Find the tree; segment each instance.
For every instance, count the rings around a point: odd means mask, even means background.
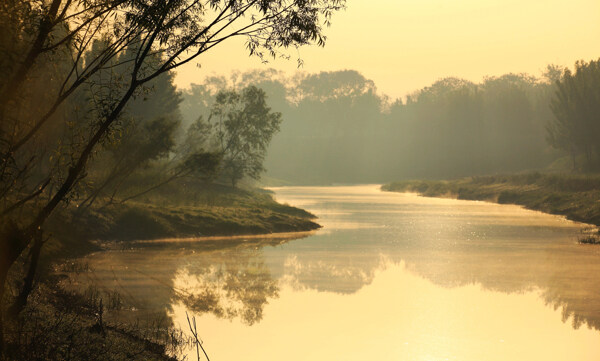
[[[110,194],[110,202],[114,201],[123,184],[139,170],[148,166],[152,163],[168,157],[175,147],[177,131],[181,122],[181,115],[179,111],[179,105],[182,99],[174,84],[174,75],[171,71],[161,75],[147,84],[144,94],[129,102],[124,114],[125,118],[121,122],[119,131],[110,142],[105,142],[100,146],[100,151],[95,160],[88,168],[88,175],[86,182],[88,196],[79,205],[80,210],[86,209],[97,199],[103,195]],[[122,65],[116,66],[112,73],[119,77],[126,75],[126,70]],[[119,63],[126,63],[127,56],[135,52],[129,51],[119,58]],[[148,59],[152,63],[160,60],[157,55]],[[94,106],[84,99],[81,107]]]
[[[562,78],[556,83],[557,89],[555,95],[551,101],[551,107],[555,118],[548,124],[548,140],[553,147],[567,152],[571,155],[575,167],[577,157],[583,154],[585,161],[584,168],[591,169],[600,167],[600,145],[598,141],[600,134],[600,60],[588,62],[578,61],[575,65],[575,72],[565,71]]]
[[[85,175],[88,164],[95,154],[98,145],[110,137],[120,121],[129,101],[142,95],[144,86],[159,76],[196,59],[204,53],[232,37],[244,37],[249,54],[261,57],[278,55],[281,48],[296,47],[308,44],[324,45],[323,25],[329,24],[332,14],[344,6],[344,0],[111,0],[63,0],[22,2],[12,0],[1,6],[1,18],[12,20],[6,28],[15,29],[14,39],[24,39],[17,49],[11,49],[7,59],[16,59],[15,66],[9,68],[2,79],[0,94],[7,96],[0,100],[1,129],[0,168],[2,172],[0,197],[2,232],[0,237],[0,300],[2,299],[7,273],[14,263],[33,242],[33,247],[40,247],[44,237],[38,237],[46,221],[59,205],[74,195],[73,191]],[[84,84],[90,84],[92,76],[101,69],[109,70],[114,60],[134,43],[137,50],[127,65],[127,75],[118,81],[119,91],[99,92],[98,107],[95,117],[85,124],[74,124],[71,119],[57,114],[61,107],[68,107],[67,100]],[[40,157],[26,155],[42,145],[44,155],[51,148],[36,142],[48,128],[48,122],[53,118],[78,138],[77,142],[67,143],[67,159],[53,167],[39,161]],[[46,88],[47,104],[37,113],[25,112],[33,100],[26,84],[36,79],[34,73],[53,63],[53,57],[61,55],[67,66],[58,72],[52,88]],[[108,45],[89,61],[82,60],[93,41],[102,38]],[[153,63],[146,60],[157,53],[161,60]],[[63,138],[53,140],[64,148]],[[27,24],[27,29],[19,27],[21,23]]]
[[[272,112],[266,103],[266,95],[264,91],[254,86],[250,86],[239,92],[233,91],[222,91],[217,94],[209,119],[209,123],[212,135],[210,146],[221,156],[220,174],[228,179],[233,187],[246,175],[257,180],[264,170],[263,163],[268,146],[273,136],[278,130],[282,120],[281,112]]]

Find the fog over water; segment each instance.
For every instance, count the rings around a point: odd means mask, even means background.
[[[149,311],[166,312],[176,325],[186,326],[185,311],[195,315],[206,348],[213,359],[230,360],[246,357],[265,359],[362,359],[368,355],[384,360],[410,359],[513,360],[596,360],[600,355],[596,346],[600,340],[600,272],[599,249],[575,243],[582,226],[561,217],[525,210],[519,207],[481,202],[426,198],[410,194],[383,193],[375,185],[338,187],[286,187],[274,189],[278,200],[303,207],[317,214],[324,227],[315,234],[302,239],[269,241],[265,247],[250,238],[247,244],[223,250],[202,251],[202,242],[162,243],[157,247],[100,253],[87,258],[94,271],[94,280],[104,286],[127,289],[132,300],[143,300],[137,312]]]
[[[309,0],[0,0],[0,315],[0,360],[202,360],[200,350],[213,361],[244,360],[447,360],[600,361],[600,189],[600,0],[455,0]]]

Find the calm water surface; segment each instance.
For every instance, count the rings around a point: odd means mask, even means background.
[[[223,250],[206,250],[206,242],[167,242],[125,251],[102,252],[86,258],[94,271],[80,275],[77,282],[82,286],[92,283],[105,290],[117,290],[129,304],[135,305],[134,311],[121,311],[131,318],[145,310],[165,314],[176,325],[187,328],[186,312],[195,316],[205,347],[212,361],[245,360],[570,360],[600,360],[600,247],[577,245],[577,237],[583,226],[557,217],[508,205],[419,197],[415,195],[382,192],[375,185],[340,187],[287,187],[274,189],[277,200],[304,208],[316,214],[324,227],[313,235],[238,242]],[[195,350],[187,359],[195,360]]]

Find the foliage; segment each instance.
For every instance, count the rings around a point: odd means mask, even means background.
[[[575,71],[566,70],[562,78],[556,82],[557,89],[551,103],[551,107],[555,117],[548,127],[548,140],[556,148],[563,150],[571,156],[576,167],[577,156],[582,154],[585,158],[585,164],[579,166],[585,169],[600,169],[600,146],[597,140],[600,134],[600,60],[587,62],[580,61],[575,64]]]
[[[88,242],[97,240],[123,242],[145,239],[157,239],[171,237],[224,236],[231,235],[266,234],[277,232],[307,231],[318,228],[313,215],[300,209],[275,202],[271,195],[243,189],[214,184],[203,184],[199,181],[184,180],[180,179],[168,184],[152,193],[148,193],[124,204],[113,204],[104,206],[92,205],[85,214],[79,214],[74,210],[66,210],[47,224],[47,228],[59,239],[63,247],[78,248],[77,252],[71,251],[70,255],[76,255],[95,250]],[[135,189],[125,190],[134,193]]]
[[[181,98],[173,83],[174,74],[170,72],[161,75],[151,81],[145,86],[141,95],[131,100],[124,111],[121,120],[113,130],[112,135],[102,144],[93,161],[88,167],[88,175],[84,181],[86,198],[79,203],[79,207],[88,207],[99,198],[109,195],[109,201],[113,201],[120,196],[119,192],[124,184],[141,169],[149,166],[154,162],[167,159],[175,148],[177,133],[179,129],[181,116],[179,110]],[[93,114],[97,107],[93,100],[99,97],[94,92],[94,88],[98,87],[105,90],[118,92],[119,86],[109,81],[104,82],[97,79],[86,93],[80,98],[78,108],[83,109],[88,108],[87,114]],[[111,71],[112,77],[119,79],[125,78],[129,70],[125,65],[117,65]],[[119,58],[119,64],[126,64],[136,52],[129,50]],[[159,56],[149,57],[148,61],[154,63],[160,60]]]
[[[191,126],[187,136],[193,138],[198,142],[203,140],[207,147],[212,149],[221,156],[220,175],[231,182],[232,186],[236,185],[239,180],[246,176],[257,179],[264,170],[263,163],[269,144],[273,136],[279,129],[281,121],[281,113],[272,111],[267,105],[265,92],[254,86],[250,86],[238,92],[234,90],[219,92],[215,98],[208,121],[205,123],[202,116]],[[198,139],[203,134],[211,134],[207,139]]]
[[[0,247],[0,300],[3,300],[5,279],[11,267],[29,247],[41,248],[45,223],[57,209],[87,197],[103,185],[82,182],[93,170],[92,162],[104,160],[114,165],[127,158],[129,163],[140,167],[167,154],[172,146],[170,138],[177,117],[166,116],[148,119],[144,125],[126,115],[133,101],[144,98],[155,81],[180,65],[198,60],[201,55],[230,38],[244,37],[249,54],[264,58],[278,55],[287,48],[311,44],[324,45],[323,27],[329,24],[332,14],[344,7],[344,0],[284,1],[231,0],[223,1],[157,0],[77,0],[23,1],[7,0],[0,5],[1,33],[0,65],[4,66],[0,79]],[[134,143],[161,142],[159,147],[144,158],[140,151],[121,156]],[[176,166],[170,170],[171,175],[154,187],[192,170]],[[120,155],[112,159],[99,153],[111,150]],[[21,295],[26,298],[32,287],[25,282]],[[36,256],[32,256],[28,273],[35,270]],[[134,127],[146,134],[137,139],[139,132],[126,133]],[[177,103],[177,97],[172,95],[165,107]],[[2,320],[0,316],[0,352],[2,345]]]
[[[201,114],[206,120],[210,115],[210,107],[220,87],[227,86],[244,87],[254,85],[264,90],[268,96],[269,106],[283,115],[281,130],[272,140],[264,164],[268,171],[266,176],[305,184],[356,183],[383,182],[390,179],[451,177],[498,172],[505,172],[544,167],[560,155],[547,144],[545,137],[546,124],[552,116],[549,104],[555,85],[548,80],[557,72],[546,72],[545,78],[536,78],[526,74],[510,74],[485,78],[483,82],[476,83],[457,78],[444,78],[404,98],[393,102],[377,91],[375,84],[356,71],[350,70],[312,74],[301,73],[288,77],[274,70],[232,74],[231,79],[210,77],[183,93],[184,122],[189,124]]]
[[[586,235],[584,236],[583,236],[578,239],[578,243],[583,244],[600,245],[600,237],[599,239],[598,235]]]

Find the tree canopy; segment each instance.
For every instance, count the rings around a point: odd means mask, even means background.
[[[245,39],[248,53],[265,59],[285,53],[286,49],[311,44],[324,45],[326,38],[323,32],[334,12],[344,7],[344,0],[81,0],[6,0],[0,7],[0,63],[3,69],[0,78],[0,242],[0,301],[3,295],[6,273],[32,242],[41,247],[45,222],[59,206],[84,197],[82,183],[90,168],[90,162],[101,158],[98,154],[110,144],[125,139],[121,136],[127,129],[127,112],[132,109],[132,101],[146,97],[154,82],[161,82],[160,77],[181,65],[200,60],[201,55],[231,38],[240,37]],[[170,128],[175,118],[167,116],[153,119],[140,128],[152,135]],[[170,147],[168,139],[162,139],[167,141],[153,158],[163,155]],[[112,150],[124,153],[126,141]],[[92,107],[81,107],[82,100],[88,100]],[[199,156],[193,159],[211,159]]]
[[[219,167],[220,176],[228,179],[232,186],[236,186],[237,182],[245,177],[258,179],[264,170],[263,163],[269,144],[273,136],[279,129],[282,119],[281,113],[272,111],[267,104],[266,93],[255,86],[250,86],[239,91],[235,90],[221,91],[216,95],[207,122],[202,115],[189,127],[188,138],[194,140],[185,142],[206,148],[220,155],[221,163]]]
[[[600,60],[588,62],[580,61],[575,64],[575,71],[566,70],[562,78],[556,82],[557,89],[551,102],[551,108],[555,117],[548,127],[548,140],[553,146],[570,154],[576,168],[591,169],[600,169],[600,145],[598,141],[600,134]],[[576,164],[579,156],[583,157],[583,164]]]
[[[485,78],[480,83],[453,77],[441,79],[403,99],[392,101],[378,91],[374,83],[358,72],[349,70],[311,74],[301,72],[289,76],[273,70],[233,74],[231,79],[211,77],[183,92],[182,111],[185,123],[192,122],[200,113],[207,119],[219,88],[225,86],[244,87],[254,85],[264,90],[268,96],[269,105],[275,111],[281,112],[284,119],[279,133],[273,138],[264,163],[268,177],[308,184],[324,184],[349,182],[364,183],[384,182],[390,179],[456,177],[490,173],[520,171],[526,169],[545,167],[562,155],[550,147],[545,138],[546,124],[553,117],[549,105],[554,87],[548,78],[536,77],[526,74],[509,74]]]

